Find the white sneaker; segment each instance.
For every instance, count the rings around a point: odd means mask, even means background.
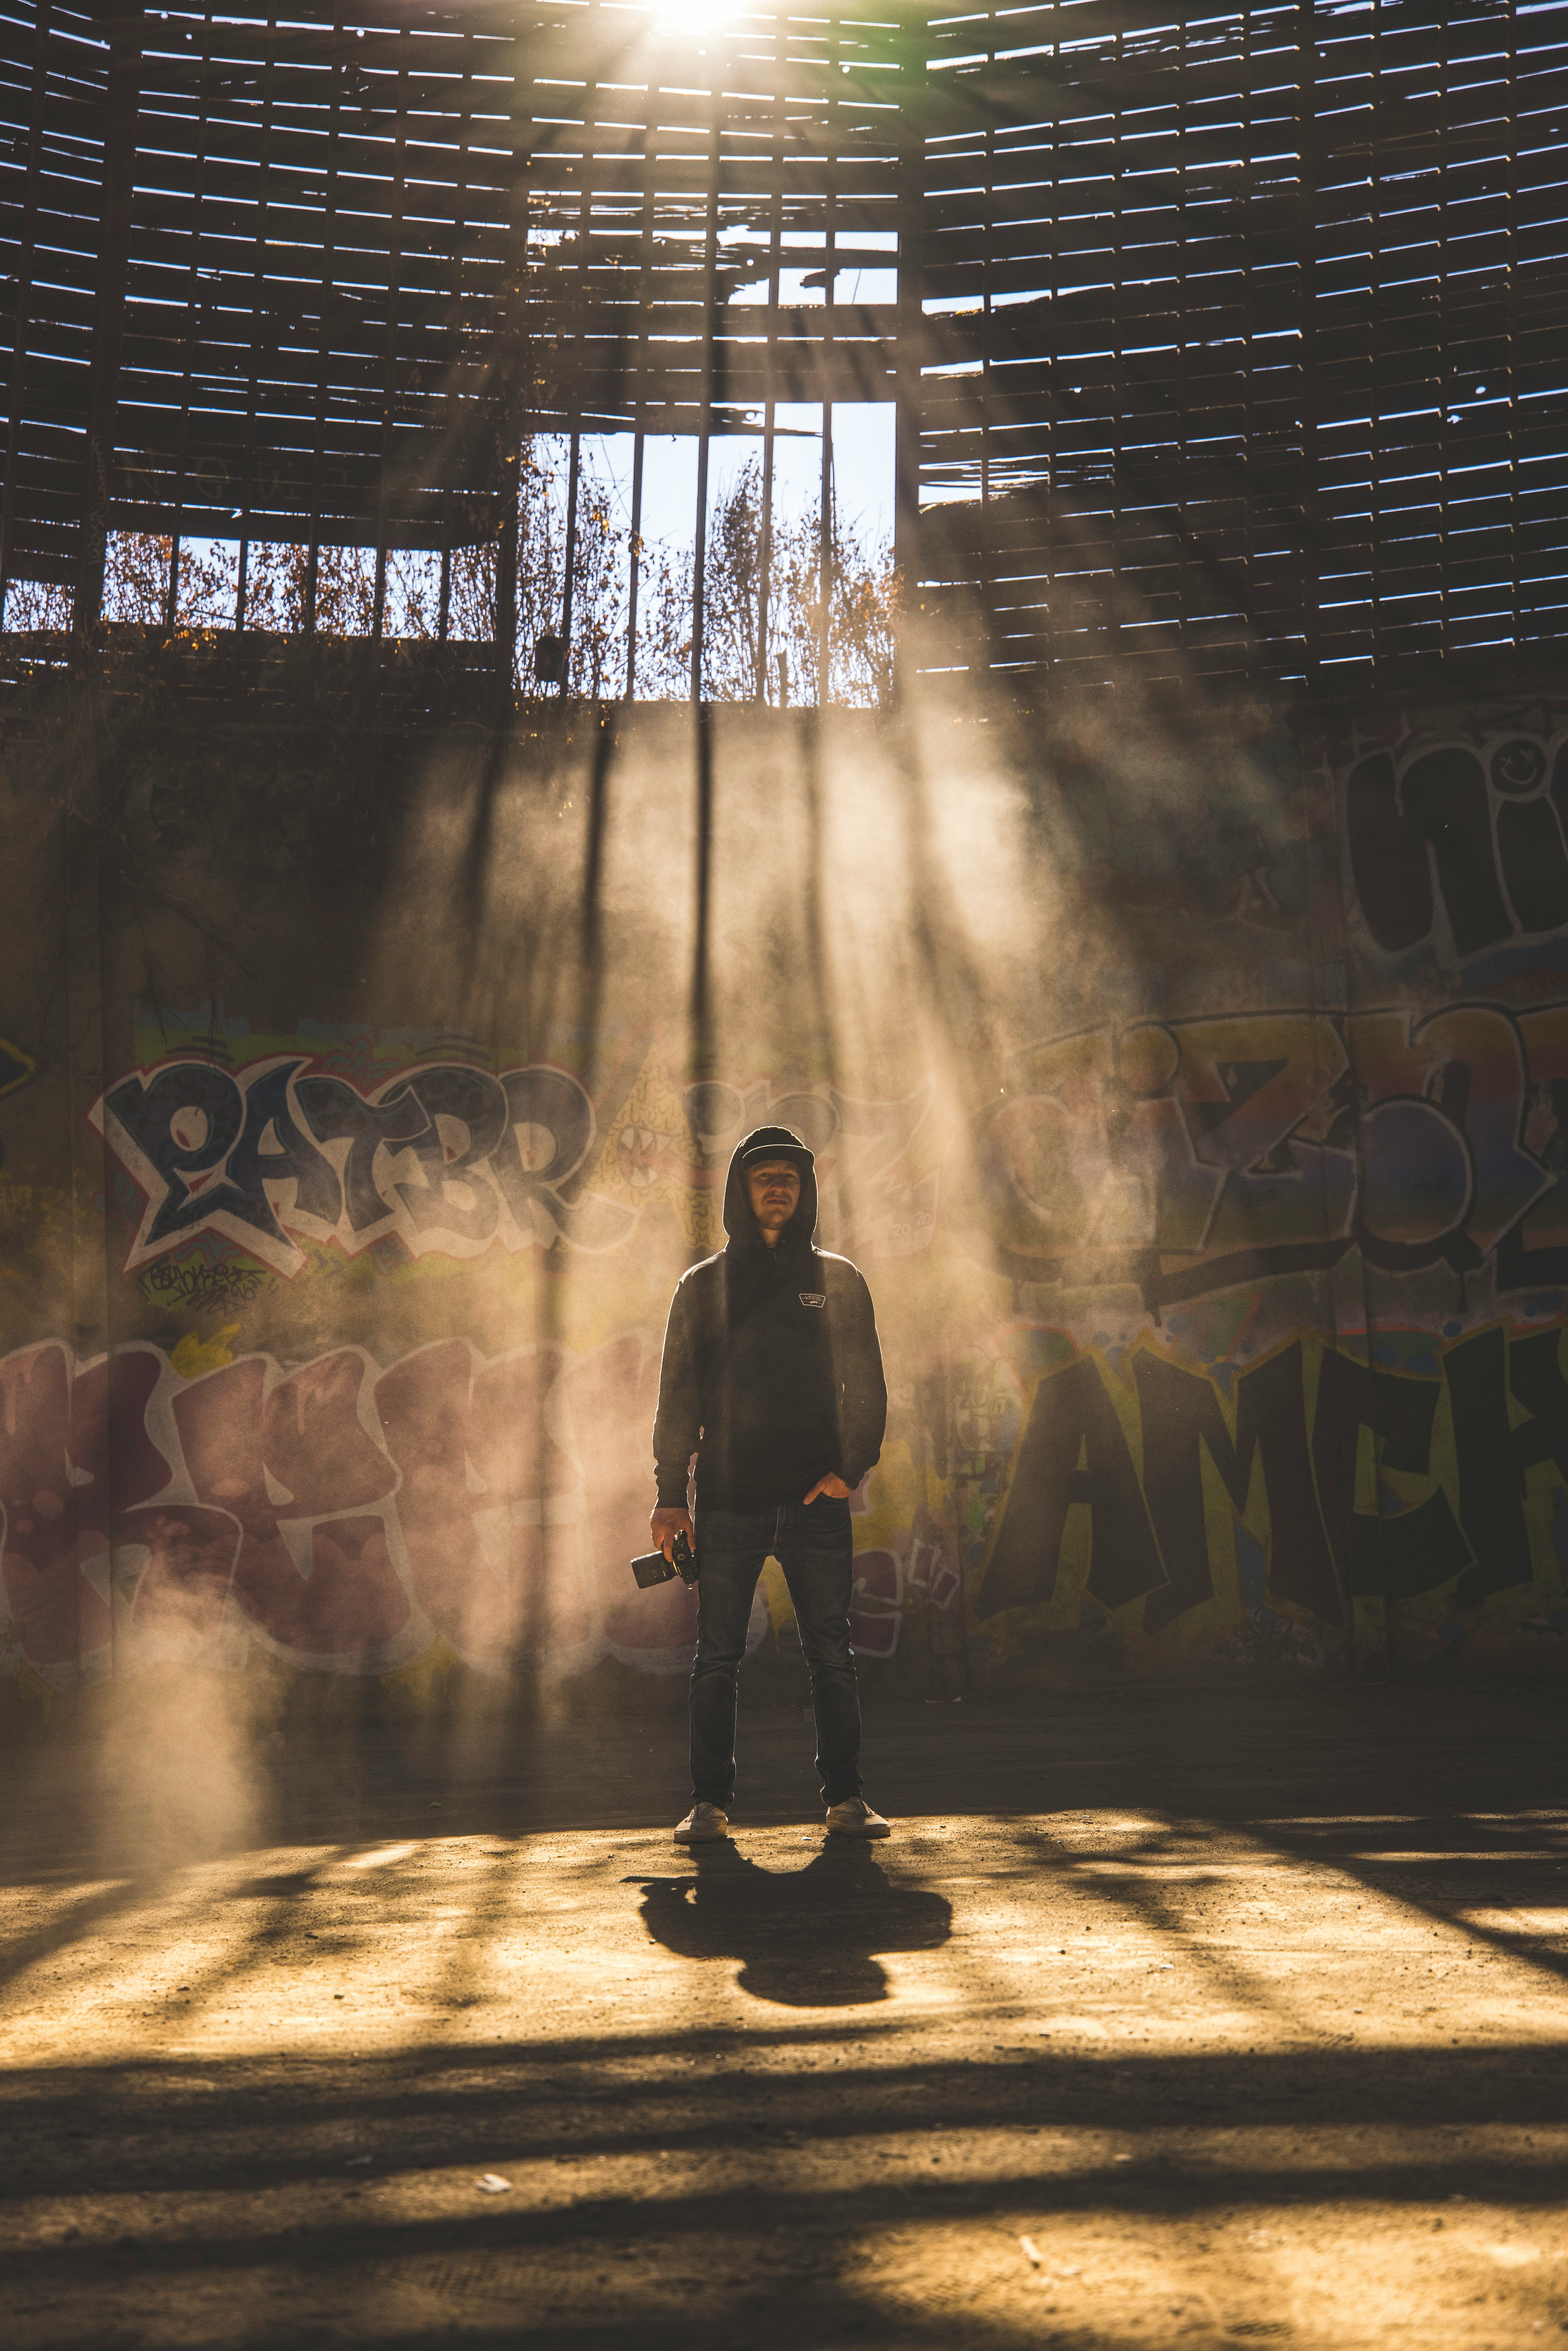
[[[827,1828],[831,1832],[862,1838],[883,1838],[891,1834],[889,1822],[878,1813],[860,1796],[831,1805],[826,1813]]]
[[[709,1802],[698,1801],[674,1831],[674,1841],[686,1844],[724,1840],[728,1834],[728,1822],[726,1811]]]

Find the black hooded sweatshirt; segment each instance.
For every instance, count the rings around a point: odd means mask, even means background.
[[[727,1248],[689,1270],[676,1287],[666,1331],[653,1440],[659,1508],[685,1508],[690,1459],[695,1451],[698,1506],[749,1512],[802,1499],[821,1476],[832,1471],[855,1487],[879,1457],[886,1418],[886,1392],[871,1297],[864,1280],[850,1260],[812,1247],[819,1202],[812,1154],[789,1129],[763,1126],[744,1138],[731,1157],[723,1201]],[[800,1170],[800,1196],[794,1215],[771,1249],[764,1240],[750,1205],[745,1162],[761,1156],[788,1158]]]

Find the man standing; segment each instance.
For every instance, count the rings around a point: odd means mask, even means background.
[[[852,1579],[850,1493],[878,1458],[885,1425],[886,1393],[870,1292],[854,1265],[813,1247],[818,1205],[813,1155],[789,1128],[760,1127],[738,1144],[729,1165],[724,1203],[727,1248],[688,1270],[676,1288],[667,1327],[653,1440],[658,1489],[651,1536],[667,1558],[684,1531],[698,1557],[698,1642],[689,1692],[693,1807],[674,1834],[688,1844],[726,1837],[736,1775],[737,1681],[758,1575],[769,1553],[783,1568],[810,1675],[821,1785],[829,1829],[861,1837],[886,1836],[889,1824],[862,1800],[860,1771],[861,1719],[848,1621]],[[687,1514],[687,1478],[696,1454],[696,1527]]]

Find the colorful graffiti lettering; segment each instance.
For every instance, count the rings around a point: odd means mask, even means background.
[[[511,1251],[561,1240],[578,1249],[606,1249],[625,1238],[635,1218],[625,1207],[572,1186],[595,1137],[593,1105],[575,1078],[550,1067],[528,1067],[496,1075],[458,1062],[424,1066],[391,1079],[370,1093],[297,1056],[276,1056],[233,1073],[210,1062],[177,1060],[120,1080],[93,1108],[92,1120],[146,1195],[145,1213],[125,1264],[128,1271],[206,1230],[223,1234],[280,1275],[298,1274],[307,1260],[291,1232],[356,1254],[394,1235],[415,1258],[429,1250],[472,1258],[497,1241]]]
[[[55,1679],[157,1656],[208,1657],[253,1640],[297,1664],[343,1671],[388,1671],[442,1638],[471,1663],[496,1665],[533,1651],[570,1657],[600,1642],[640,1651],[670,1639],[669,1602],[631,1614],[622,1604],[626,1544],[645,1528],[646,1501],[632,1447],[607,1448],[597,1430],[645,1424],[652,1409],[645,1343],[631,1336],[576,1361],[536,1348],[486,1364],[464,1341],[436,1343],[381,1371],[362,1351],[345,1347],[287,1374],[268,1358],[250,1355],[186,1381],[158,1349],[138,1345],[79,1368],[58,1343],[21,1351],[1,1364],[0,1503],[5,1511],[3,1580],[16,1641],[34,1671]]]
[[[1563,1575],[1557,1539],[1568,1468],[1568,1395],[1558,1326],[1522,1332],[1494,1325],[1462,1337],[1442,1352],[1437,1376],[1368,1364],[1317,1338],[1300,1337],[1235,1374],[1228,1395],[1147,1341],[1114,1366],[1086,1353],[1033,1386],[990,1533],[977,1607],[982,1623],[1075,1624],[1085,1596],[1104,1612],[1124,1611],[1140,1635],[1155,1635],[1198,1609],[1230,1624],[1265,1609],[1341,1627],[1356,1600],[1402,1604],[1440,1594],[1448,1611],[1470,1610],[1539,1581],[1560,1600]],[[1244,1593],[1249,1557],[1256,1563],[1256,1591]]]
[[[571,1672],[607,1656],[650,1672],[685,1671],[692,1655],[695,1597],[679,1582],[639,1593],[627,1563],[646,1543],[657,1352],[632,1331],[583,1354],[534,1346],[486,1362],[464,1340],[437,1341],[382,1369],[363,1350],[345,1346],[289,1372],[260,1354],[201,1369],[199,1357],[137,1344],[82,1366],[57,1342],[22,1350],[0,1361],[0,1580],[12,1648],[47,1682],[163,1659],[238,1663],[252,1642],[295,1666],[353,1674],[391,1672],[440,1641],[478,1668],[500,1672],[530,1656]],[[896,1640],[905,1582],[947,1606],[957,1581],[937,1547],[915,1541],[907,1448],[896,1447],[887,1474],[857,1498],[865,1548],[852,1630],[866,1655],[889,1656]],[[754,1647],[768,1621],[763,1607],[752,1623]]]
[[[904,1180],[898,1164],[930,1108],[929,1084],[898,1103],[862,1102],[829,1088],[777,1092],[764,1081],[744,1089],[709,1081],[681,1091],[650,1061],[601,1144],[595,1106],[575,1076],[548,1064],[495,1073],[461,1062],[423,1063],[367,1089],[301,1055],[280,1053],[232,1071],[206,1060],[172,1059],[120,1080],[94,1105],[91,1117],[146,1200],[124,1268],[131,1272],[207,1234],[222,1237],[285,1278],[305,1268],[304,1240],[357,1255],[390,1238],[416,1259],[432,1253],[465,1260],[497,1246],[510,1252],[555,1245],[599,1254],[625,1245],[651,1196],[673,1186],[692,1203],[687,1237],[699,1248],[723,1243],[717,1210],[728,1151],[746,1126],[767,1119],[790,1125],[821,1155],[823,1223],[886,1255],[910,1254],[928,1246],[936,1220],[936,1172]]]
[[[1330,1269],[1353,1247],[1385,1271],[1406,1274],[1444,1263],[1460,1276],[1491,1260],[1500,1290],[1568,1280],[1568,1002],[1516,1009],[1464,1001],[1427,1015],[1401,1008],[1350,1013],[1270,1011],[1093,1029],[1031,1049],[1014,1062],[1015,1085],[982,1123],[976,1151],[991,1236],[1017,1277],[1029,1280],[1135,1279],[1151,1310],[1262,1275]]]

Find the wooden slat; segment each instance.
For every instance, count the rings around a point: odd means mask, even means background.
[[[514,425],[698,431],[708,309],[697,262],[711,196],[721,233],[711,396],[729,407],[912,396],[920,478],[931,506],[920,543],[921,601],[967,600],[974,656],[1006,673],[1190,662],[1213,677],[1312,677],[1315,664],[1406,664],[1483,636],[1524,644],[1563,622],[1568,414],[1559,349],[1568,290],[1568,10],[1471,0],[1377,0],[1354,12],[1280,5],[1173,16],[1155,0],[1054,0],[939,20],[747,18],[691,47],[601,0],[424,13],[406,0],[338,15],[308,2],[289,25],[211,20],[190,7],[148,19],[112,518],[123,528],[254,528],[269,536],[436,544],[486,509],[482,418],[516,331],[552,341],[551,381]],[[53,578],[68,559],[94,298],[104,53],[88,16],[55,10],[39,152],[24,136],[35,104],[31,15],[1,0],[0,263],[24,288],[7,334],[7,567]],[[725,234],[778,235],[777,264],[812,267],[827,220],[846,270],[899,266],[862,233],[901,225],[911,245],[902,307],[732,302],[747,270]],[[577,304],[564,341],[551,310],[567,279]],[[536,240],[510,308],[525,209]]]
[[[926,379],[925,454],[932,488],[980,490],[989,452],[990,497],[931,512],[922,596],[1008,576],[992,658],[1016,664],[1019,606],[1041,612],[1030,657],[1082,670],[1082,587],[1062,588],[1097,546],[1104,581],[1094,592],[1107,659],[1165,662],[1141,626],[1151,616],[1179,630],[1184,659],[1215,632],[1205,606],[1230,580],[1244,611],[1241,666],[1251,674],[1315,676],[1308,637],[1329,664],[1458,646],[1476,632],[1522,643],[1543,599],[1558,610],[1557,547],[1529,543],[1537,517],[1568,510],[1568,438],[1525,392],[1563,381],[1552,334],[1567,290],[1563,141],[1550,126],[1568,99],[1563,48],[1568,10],[1374,5],[1353,16],[1275,6],[1185,18],[1087,5],[967,13],[937,44],[948,65],[926,180],[926,296],[971,311],[940,320],[930,363],[970,370]],[[1137,602],[1137,630],[1114,607],[1118,592]]]

